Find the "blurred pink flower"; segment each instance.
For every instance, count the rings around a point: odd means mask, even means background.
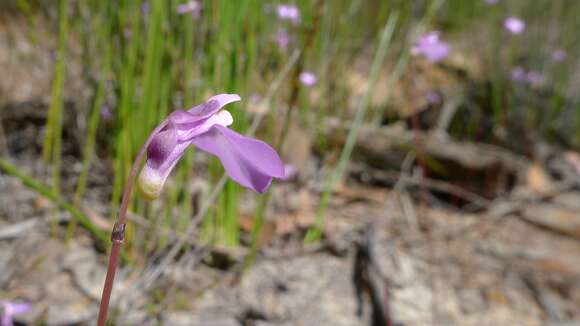
[[[13,315],[20,314],[28,311],[31,309],[31,305],[28,303],[17,302],[5,300],[0,300],[0,326],[13,326]]]
[[[427,102],[432,105],[436,105],[441,104],[442,100],[443,100],[441,95],[440,92],[436,91],[429,91],[426,95]]]
[[[514,16],[512,16],[507,18],[504,22],[504,28],[513,34],[520,34],[525,31],[526,26],[525,22],[519,18]]]
[[[313,86],[317,81],[317,76],[313,73],[309,71],[303,71],[305,72],[301,72],[299,76],[299,81],[300,79],[301,83],[307,86]]]
[[[249,100],[249,102],[252,104],[256,104],[263,100],[262,96],[259,93],[255,92],[254,92],[250,95]]]
[[[529,71],[526,75],[526,81],[530,86],[535,87],[539,87],[543,85],[544,81],[544,76],[540,73],[536,71]]]
[[[489,5],[493,5],[497,4],[499,0],[485,0],[485,2]]]
[[[126,39],[130,39],[132,36],[132,31],[129,27],[125,27],[123,30],[123,34],[122,32],[124,38]]]
[[[148,15],[150,11],[150,6],[149,1],[144,1],[141,6],[141,11],[143,15]]]
[[[52,49],[49,52],[49,57],[51,61],[56,61],[58,56],[58,54],[56,50]]]
[[[518,66],[518,67],[513,68],[511,72],[511,79],[514,81],[521,82],[526,80],[526,76],[527,74],[525,70],[521,67]]]
[[[276,35],[276,42],[281,49],[283,50],[287,49],[288,46],[290,42],[290,37],[288,34],[286,30],[280,29]]]
[[[101,108],[100,112],[100,116],[102,120],[107,121],[111,119],[112,117],[112,113],[111,108],[107,105],[103,105]]]
[[[425,56],[428,60],[432,62],[436,62],[440,61],[449,55],[450,50],[448,44],[440,40],[439,36],[439,32],[434,31],[426,34],[419,38],[419,40],[412,46],[411,53],[414,55],[421,55]]]
[[[300,22],[300,12],[298,8],[294,5],[288,4],[280,4],[277,8],[277,13],[279,18],[283,20],[288,20],[296,24]]]
[[[518,66],[512,69],[511,76],[512,81],[520,82],[525,83],[532,87],[539,87],[543,85],[545,80],[544,76],[539,72],[531,70],[532,71],[527,71],[523,68]]]
[[[557,62],[561,62],[567,59],[567,52],[563,49],[557,49],[553,51],[551,55],[552,61]]]
[[[178,5],[176,9],[177,13],[180,14],[190,13],[192,16],[192,18],[196,19],[200,17],[201,11],[201,4],[198,2],[200,1],[192,0],[185,3],[181,4]]]

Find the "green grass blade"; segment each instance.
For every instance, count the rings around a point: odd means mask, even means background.
[[[370,104],[370,100],[376,85],[382,65],[389,47],[398,18],[398,13],[391,13],[383,30],[381,36],[371,67],[368,87],[361,101],[347,137],[346,142],[341,152],[338,164],[328,179],[325,185],[320,205],[315,220],[315,224],[307,233],[305,237],[305,242],[312,242],[320,239],[323,220],[329,202],[336,184],[342,177],[345,171],[361,127],[362,127],[366,113]]]
[[[76,207],[72,204],[61,199],[61,196],[53,189],[41,183],[32,177],[28,175],[3,159],[0,159],[0,170],[2,170],[6,173],[19,179],[24,185],[40,194],[54,203],[59,207],[69,212],[73,217],[77,221],[104,245],[109,243],[108,232],[103,231],[93,224],[91,220]]]

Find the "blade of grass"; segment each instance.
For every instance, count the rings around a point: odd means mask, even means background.
[[[34,178],[28,175],[3,159],[0,159],[0,170],[2,170],[6,173],[17,178],[26,186],[53,202],[59,207],[69,212],[73,217],[76,220],[96,238],[100,241],[102,245],[106,245],[109,241],[108,232],[102,230],[92,223],[92,221],[76,207],[72,204],[63,200],[60,195],[52,188],[42,184]]]
[[[101,110],[105,100],[105,90],[111,63],[112,51],[111,46],[107,44],[107,38],[109,35],[110,24],[106,21],[96,20],[95,25],[99,35],[98,41],[104,43],[104,55],[101,64],[101,74],[94,97],[92,110],[89,118],[87,135],[85,144],[83,149],[82,170],[78,178],[73,203],[79,206],[86,189],[88,173],[90,169],[92,160],[94,156],[97,132],[100,120]],[[67,229],[65,240],[68,242],[73,236],[76,224],[76,221],[71,221]]]
[[[59,20],[58,49],[56,55],[56,60],[54,76],[51,93],[51,101],[50,103],[43,149],[43,156],[45,163],[52,163],[52,186],[56,194],[60,195],[61,150],[62,136],[62,121],[63,95],[65,72],[65,54],[68,35],[68,0],[60,0],[59,5]],[[56,236],[58,219],[54,218],[51,224],[52,235]]]
[[[369,107],[371,97],[374,91],[379,75],[382,66],[391,41],[392,36],[398,19],[398,11],[390,15],[381,34],[380,40],[371,66],[369,82],[368,87],[359,105],[354,119],[349,131],[346,142],[341,152],[338,164],[326,182],[322,196],[321,202],[316,217],[314,226],[308,231],[305,237],[305,242],[310,243],[320,239],[322,226],[327,207],[332,195],[335,185],[342,177],[345,171],[361,127],[362,127],[366,113]]]

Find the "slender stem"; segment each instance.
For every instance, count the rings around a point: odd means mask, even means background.
[[[292,91],[288,103],[289,103],[281,133],[275,148],[281,153],[289,131],[292,117],[292,112],[298,101],[300,89],[299,76],[303,69],[306,54],[312,47],[319,29],[319,23],[323,13],[324,1],[318,0],[315,4],[314,10],[315,12],[313,21],[306,34],[308,36],[305,42],[304,47],[302,52],[295,51],[286,67],[282,71],[279,78],[280,83],[295,61],[296,65],[292,79]],[[251,244],[251,248],[250,252],[245,258],[243,269],[246,270],[252,265],[258,250],[259,240],[264,219],[265,210],[271,197],[271,187],[267,192],[259,198],[258,205],[255,214],[254,224],[252,229]],[[255,129],[260,122],[259,120],[255,120],[251,127]],[[266,104],[270,102],[270,96],[267,96]],[[273,91],[275,88],[271,88]]]
[[[107,318],[108,312],[109,303],[113,286],[120,250],[121,245],[123,241],[122,239],[113,239],[112,235],[112,244],[111,251],[108,264],[106,277],[102,294],[101,301],[100,305],[97,326],[105,326]],[[123,224],[115,224],[114,228],[121,228],[124,232],[124,227],[119,227]],[[121,236],[124,238],[123,233],[116,233]]]
[[[107,319],[109,304],[115,276],[121,246],[124,241],[125,225],[126,214],[135,178],[139,169],[147,148],[155,135],[167,125],[167,120],[165,120],[155,128],[141,148],[133,164],[126,184],[124,189],[120,208],[117,221],[113,228],[111,236],[112,245],[110,253],[105,281],[102,294],[98,317],[97,326],[105,326]]]

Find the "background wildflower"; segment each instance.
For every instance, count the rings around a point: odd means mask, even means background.
[[[317,77],[313,72],[307,71],[303,71],[305,72],[301,72],[299,76],[299,79],[301,83],[307,86],[313,86],[317,81]]]
[[[105,120],[106,121],[111,119],[112,117],[112,113],[111,109],[108,105],[104,105],[101,107],[100,114],[101,119]]]
[[[566,60],[567,58],[567,52],[563,49],[556,49],[552,52],[551,57],[552,61],[557,62],[562,62]]]
[[[180,14],[190,13],[193,18],[196,19],[200,17],[201,11],[201,5],[198,1],[192,0],[191,1],[181,4],[178,5],[176,9],[177,13]]]
[[[426,95],[427,102],[432,105],[437,105],[442,103],[442,99],[443,100],[441,95],[440,92],[436,91],[429,91]]]
[[[526,75],[526,81],[530,86],[535,87],[539,87],[543,85],[544,81],[544,76],[540,73],[536,71],[529,71]]]
[[[147,15],[149,14],[151,9],[149,1],[144,1],[141,6],[141,12],[143,15]]]
[[[300,21],[300,12],[298,8],[294,5],[286,4],[282,4],[277,7],[277,13],[279,18],[283,20],[288,20],[294,23],[294,24],[298,24]]]
[[[289,36],[287,31],[283,29],[282,29],[278,31],[276,35],[276,44],[277,42],[279,48],[283,50],[285,50],[287,49],[290,42],[290,36]]]
[[[526,72],[523,68],[518,66],[519,67],[514,67],[511,72],[511,80],[514,81],[521,82],[526,80]]]
[[[132,30],[130,28],[126,27],[125,29],[124,27],[122,34],[125,39],[130,39],[132,35]]]
[[[415,55],[422,55],[432,62],[438,62],[442,60],[449,55],[450,48],[446,43],[441,41],[439,36],[439,32],[433,31],[435,32],[430,32],[420,37],[418,41],[414,44],[410,52]]]
[[[20,314],[28,311],[31,309],[31,305],[29,303],[17,302],[5,300],[0,300],[0,326],[10,326],[14,325],[13,320],[14,315]]]
[[[513,34],[520,34],[524,32],[526,27],[526,25],[524,21],[517,17],[513,16],[507,18],[504,22],[504,28],[508,31]]]
[[[539,87],[543,85],[545,78],[540,72],[532,70],[528,71],[523,68],[518,66],[512,69],[511,76],[511,81],[521,82],[525,83],[532,87]]]

